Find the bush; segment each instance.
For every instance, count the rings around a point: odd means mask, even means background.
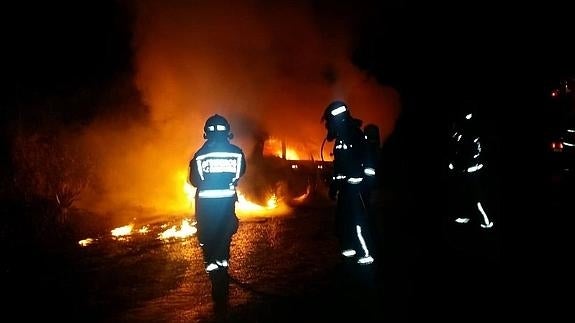
[[[14,139],[12,153],[14,168],[14,184],[25,202],[29,204],[43,204],[53,206],[56,212],[46,212],[44,216],[52,216],[56,222],[63,224],[69,221],[69,211],[91,179],[93,170],[93,164],[92,160],[83,147],[70,135],[63,132],[54,134],[49,131],[29,133],[19,132]]]

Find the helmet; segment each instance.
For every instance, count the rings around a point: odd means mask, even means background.
[[[327,123],[332,123],[340,121],[344,121],[352,116],[349,111],[349,108],[346,103],[342,101],[337,100],[330,103],[326,108],[324,112],[321,120]]]
[[[330,103],[326,108],[322,116],[321,121],[324,122],[325,127],[328,131],[327,138],[328,141],[332,141],[335,137],[340,127],[349,120],[352,119],[350,113],[349,108],[346,103],[342,101],[337,100]]]
[[[204,127],[204,138],[209,140],[212,139],[217,140],[230,139],[234,138],[230,128],[229,122],[225,118],[218,114],[214,114],[206,120]]]
[[[450,134],[452,137],[456,134],[461,135],[465,138],[473,138],[477,137],[484,131],[483,118],[483,114],[476,105],[467,105],[458,110],[451,124]]]

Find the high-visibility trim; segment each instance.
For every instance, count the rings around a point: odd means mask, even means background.
[[[338,115],[346,111],[347,110],[345,106],[343,105],[331,111],[331,114],[334,116]]]
[[[216,264],[219,266],[224,267],[228,267],[229,265],[227,260],[225,259],[221,260],[216,261]]]
[[[217,125],[214,127],[213,125],[209,125],[211,126],[208,126],[208,131],[212,132],[213,131],[225,131],[227,130],[226,126],[222,125]]]
[[[207,265],[205,269],[208,273],[218,269],[219,268],[217,264],[213,263],[211,263]]]
[[[345,250],[344,250],[340,253],[345,257],[352,257],[356,255],[356,251],[352,249],[347,249]]]
[[[204,180],[203,170],[201,166],[203,160],[209,158],[235,158],[237,161],[236,165],[235,176],[232,181],[239,179],[242,166],[242,154],[238,153],[224,152],[213,152],[205,154],[196,157],[197,167],[198,172],[200,176],[201,180]]]
[[[372,168],[369,167],[364,169],[364,173],[369,176],[372,176],[376,174],[375,170],[376,169]]]
[[[364,252],[364,257],[370,257],[370,254],[363,236],[361,226],[357,225],[356,226],[357,236],[361,244],[361,246]]]
[[[200,159],[196,159],[197,169],[199,175],[202,181],[204,180],[203,171],[202,166],[201,168],[201,164],[202,160]]]
[[[373,263],[374,259],[372,256],[367,255],[367,256],[362,257],[357,260],[357,263],[360,264],[365,265]]]
[[[357,184],[361,182],[362,182],[363,178],[355,178],[351,177],[347,179],[347,182],[351,184]]]
[[[230,189],[216,189],[212,190],[203,190],[199,191],[198,196],[200,198],[216,198],[231,197],[235,195],[237,191]]]
[[[489,220],[488,216],[487,215],[482,206],[481,202],[477,202],[477,206],[483,217],[484,221],[485,222],[481,224],[481,227],[486,228],[490,228],[493,226],[493,222]]]
[[[477,165],[469,167],[468,166],[467,172],[472,173],[470,172],[474,172],[482,168],[483,166],[483,164],[477,164]]]

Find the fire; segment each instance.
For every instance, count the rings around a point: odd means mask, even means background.
[[[134,225],[135,224],[128,224],[114,229],[112,230],[111,231],[112,236],[117,237],[121,237],[125,236],[130,235],[133,229]]]
[[[89,238],[81,240],[77,243],[80,245],[84,247],[89,245],[93,243],[94,241],[94,239],[92,238]]]
[[[274,208],[278,206],[278,202],[277,197],[274,193],[267,201],[266,204],[268,208]]]
[[[284,157],[288,160],[300,160],[299,154],[293,149],[289,148],[287,148],[286,151],[286,157]],[[280,150],[280,155],[278,156],[281,156],[281,152]]]
[[[296,203],[302,203],[306,200],[309,195],[311,191],[311,188],[309,184],[306,188],[306,192],[301,195],[294,198],[293,197],[293,202]]]
[[[238,191],[238,200],[237,209],[239,214],[249,215],[278,214],[287,212],[288,208],[279,203],[278,199],[274,193],[269,197],[265,206],[259,205],[249,201]],[[173,225],[167,229],[168,224],[163,224],[159,227],[164,230],[157,234],[157,238],[161,240],[168,240],[173,238],[180,239],[184,239],[192,236],[197,233],[196,222],[192,223],[190,219],[183,219],[180,225]],[[135,231],[135,223],[131,223],[110,230],[111,236],[119,240],[125,240],[131,236],[134,232],[144,235],[146,235],[153,231],[149,225],[144,225]],[[77,243],[84,247],[94,243],[95,239],[91,238],[86,238]]]
[[[267,198],[266,205],[260,205],[249,201],[242,193],[238,191],[238,200],[236,208],[239,217],[252,216],[272,215],[283,214],[289,212],[289,208],[281,202],[275,194],[272,194]],[[198,231],[195,226],[195,222],[191,223],[189,219],[183,219],[179,226],[174,225],[167,229],[165,229],[168,225],[164,224],[160,227],[164,230],[157,235],[158,239],[165,240],[172,238],[179,238],[181,239],[192,236]],[[149,225],[145,225],[135,230],[135,224],[131,223],[126,225],[115,228],[110,231],[111,235],[115,238],[122,240],[130,236],[135,232],[145,235],[153,231]],[[184,191],[190,202],[193,202],[196,189],[187,182],[184,186]],[[79,245],[86,246],[92,244],[95,240],[91,238],[87,238],[79,241]]]
[[[268,215],[275,215],[284,214],[289,212],[289,207],[280,201],[275,194],[271,194],[266,200],[266,205],[261,205],[248,201],[244,195],[240,192],[238,192],[237,214],[241,217],[257,216]]]
[[[185,238],[193,235],[197,232],[197,228],[191,224],[189,219],[183,219],[179,231],[175,225],[168,229],[158,235],[158,238],[164,240],[172,238]]]
[[[132,234],[135,230],[134,229],[135,223],[131,223],[126,225],[115,228],[110,231],[112,236],[119,239],[124,239]],[[146,234],[150,232],[150,229],[148,225],[144,225],[136,231],[137,233],[142,234]],[[83,245],[87,245],[84,241],[84,243],[78,242]],[[91,239],[84,239],[86,240],[93,240]],[[90,241],[88,244],[92,242],[93,241]]]
[[[197,228],[195,227],[195,223],[191,223],[189,219],[183,219],[180,226],[174,225],[167,229],[168,224],[163,224],[159,227],[164,230],[157,234],[157,239],[166,240],[173,238],[183,239],[192,236],[197,232]],[[131,223],[126,225],[115,228],[110,231],[111,235],[116,239],[125,240],[135,232],[136,232],[142,235],[146,235],[154,231],[149,225],[145,225],[134,231],[135,223]],[[95,239],[91,238],[88,238],[78,241],[78,244],[84,247],[94,243]]]
[[[270,137],[265,141],[263,151],[263,156],[272,156],[282,158],[288,160],[298,160],[305,159],[301,156],[311,155],[303,152],[302,153],[303,149],[298,149],[293,146],[289,146],[283,141],[279,139],[274,137]],[[283,155],[285,151],[285,156]]]
[[[266,198],[265,206],[250,201],[238,189],[238,201],[236,205],[236,212],[239,218],[243,218],[253,216],[266,216],[286,214],[290,212],[290,208],[276,194],[272,193]],[[169,224],[164,224],[160,226],[162,231],[157,234],[157,238],[161,240],[165,240],[173,238],[183,239],[194,235],[197,231],[195,223],[191,223],[189,219],[183,219],[180,225],[173,225],[166,229]],[[147,235],[158,230],[150,227],[150,225],[144,225],[135,229],[135,223],[131,223],[110,230],[111,236],[116,239],[121,240],[126,240],[135,232],[142,235]],[[188,208],[194,209],[194,197],[196,192],[196,188],[189,184],[186,180],[183,172],[179,172],[179,176],[184,183],[182,187],[182,195],[186,197]],[[95,239],[91,238],[88,238],[78,241],[78,244],[85,247],[94,243]],[[303,201],[309,194],[309,190],[301,196],[296,198],[296,201]],[[298,156],[295,151],[288,150],[292,156]]]
[[[268,215],[277,215],[289,212],[289,208],[283,203],[280,200],[274,193],[267,197],[265,205],[261,205],[250,201],[238,190],[238,201],[236,205],[236,211],[239,217],[248,217],[251,215],[257,216]],[[188,183],[184,183],[184,191],[188,198],[190,203],[194,204],[194,196],[197,189]]]

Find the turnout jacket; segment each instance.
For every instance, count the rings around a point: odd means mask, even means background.
[[[191,160],[189,166],[189,180],[190,184],[197,188],[196,193],[196,198],[214,198],[237,197],[236,188],[239,178],[244,175],[246,168],[246,160],[243,151],[237,146],[226,141],[212,141],[208,140],[204,144],[195,154]]]

